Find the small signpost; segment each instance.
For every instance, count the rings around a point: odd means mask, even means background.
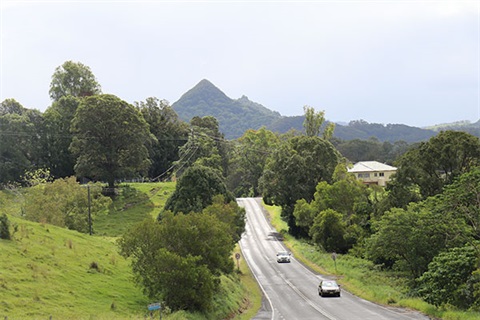
[[[336,252],[333,252],[332,255],[332,259],[334,262],[335,269],[335,273],[337,273],[336,259],[337,255]]]
[[[236,253],[235,256],[235,257],[237,261],[237,270],[239,270],[239,260],[241,256],[240,257],[240,253]]]
[[[160,318],[160,319],[162,318],[161,315],[161,304],[160,302],[158,303],[154,303],[150,304],[147,306],[148,310],[154,312],[152,311],[159,310]],[[151,314],[152,316],[152,313]]]

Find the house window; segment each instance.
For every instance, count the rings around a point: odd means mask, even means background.
[[[377,177],[377,173],[374,173],[374,177]]]
[[[370,174],[368,173],[359,173],[358,176],[358,178],[369,178],[370,176]]]
[[[382,172],[380,172],[379,175],[380,177],[384,177],[384,173]]]

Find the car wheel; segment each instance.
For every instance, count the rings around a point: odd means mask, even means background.
[[[322,291],[319,291],[319,294],[322,298],[323,296],[323,295]]]
[[[337,297],[340,297],[342,295],[339,293],[338,292]]]

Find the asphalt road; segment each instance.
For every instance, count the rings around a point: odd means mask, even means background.
[[[317,287],[321,279],[328,279],[323,276],[312,272],[293,257],[290,263],[276,263],[276,253],[285,249],[276,231],[268,222],[265,215],[259,198],[238,198],[239,205],[245,208],[247,217],[246,230],[240,242],[242,253],[260,285],[264,293],[264,297],[261,309],[253,319],[269,319],[273,320],[280,319],[293,320],[297,319],[306,320],[312,319],[347,320],[379,320],[392,319],[396,320],[429,319],[429,318],[416,312],[403,309],[380,306],[357,297],[343,290],[341,297],[319,297]]]

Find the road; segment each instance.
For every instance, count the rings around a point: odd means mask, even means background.
[[[324,319],[333,320],[383,320],[390,319],[397,320],[430,319],[416,312],[403,309],[380,306],[357,297],[343,290],[341,297],[319,297],[317,287],[321,279],[326,278],[309,270],[293,257],[290,263],[277,263],[275,256],[277,252],[285,249],[276,232],[267,220],[261,205],[261,198],[238,198],[239,205],[245,208],[247,217],[246,230],[240,242],[242,253],[264,293],[264,297],[261,309],[253,319],[264,319],[275,320],[279,319],[294,320]]]

